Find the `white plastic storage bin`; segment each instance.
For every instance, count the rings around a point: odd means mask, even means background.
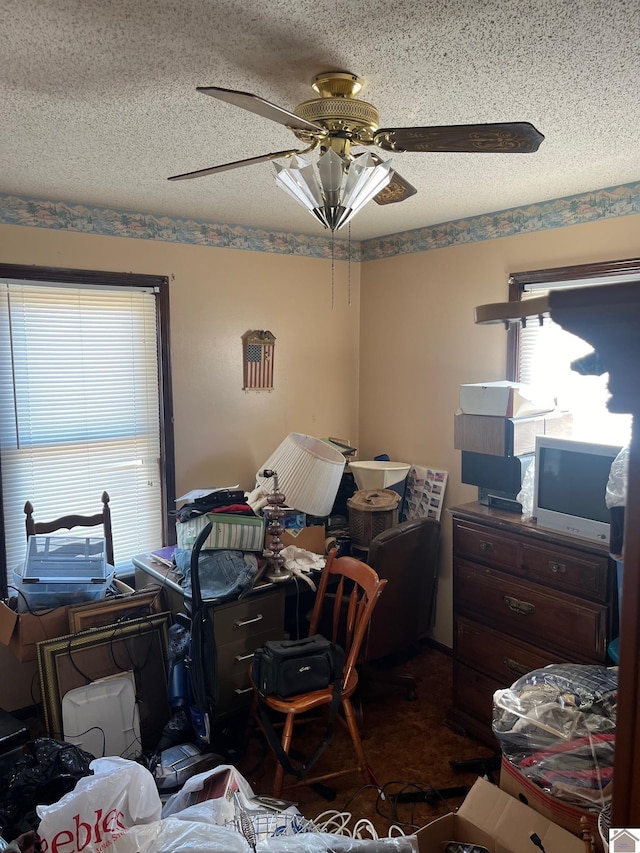
[[[37,535],[29,537],[24,567],[20,570],[14,570],[14,584],[18,591],[18,612],[55,608],[60,606],[103,598],[114,577],[114,568],[106,563],[105,548],[105,539],[101,537],[46,536]]]

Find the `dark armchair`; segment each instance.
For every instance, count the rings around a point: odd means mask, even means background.
[[[428,634],[432,626],[435,612],[440,536],[440,522],[427,518],[421,518],[403,522],[378,534],[371,542],[366,560],[380,578],[389,580],[372,618],[369,633],[361,651],[360,660],[364,679],[389,682],[405,686],[410,698],[415,698],[415,681],[411,676],[392,674],[381,667],[373,665],[375,661],[410,652],[420,638]]]

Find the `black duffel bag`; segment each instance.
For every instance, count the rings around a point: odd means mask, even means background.
[[[298,640],[267,641],[255,651],[252,663],[252,676],[259,693],[264,696],[273,695],[283,698],[320,689],[326,688],[341,678],[344,664],[344,653],[341,647],[321,635],[317,634],[307,638]]]
[[[265,734],[278,759],[286,771],[301,780],[316,762],[332,738],[334,721],[340,705],[343,672],[345,656],[342,648],[321,635],[315,635],[301,640],[267,641],[255,651],[252,663],[252,677],[260,697],[273,695],[283,699],[333,686],[333,693],[329,709],[326,735],[312,756],[308,759],[300,758],[301,765],[295,768],[291,763],[290,758],[284,751],[263,702],[258,701],[258,710]]]

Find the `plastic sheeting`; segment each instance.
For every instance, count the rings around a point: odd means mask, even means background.
[[[504,757],[528,778],[554,797],[585,807],[602,804],[609,798],[608,787],[613,778],[617,693],[617,669],[597,665],[557,664],[534,670],[517,680],[509,689],[495,691],[493,730],[501,746]]]

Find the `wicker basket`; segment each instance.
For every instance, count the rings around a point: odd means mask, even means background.
[[[376,490],[360,490],[347,500],[347,505],[349,509],[349,531],[352,544],[361,548],[368,548],[372,540],[381,532],[395,525],[397,521],[397,514],[400,497],[397,492],[386,489],[378,489]]]

